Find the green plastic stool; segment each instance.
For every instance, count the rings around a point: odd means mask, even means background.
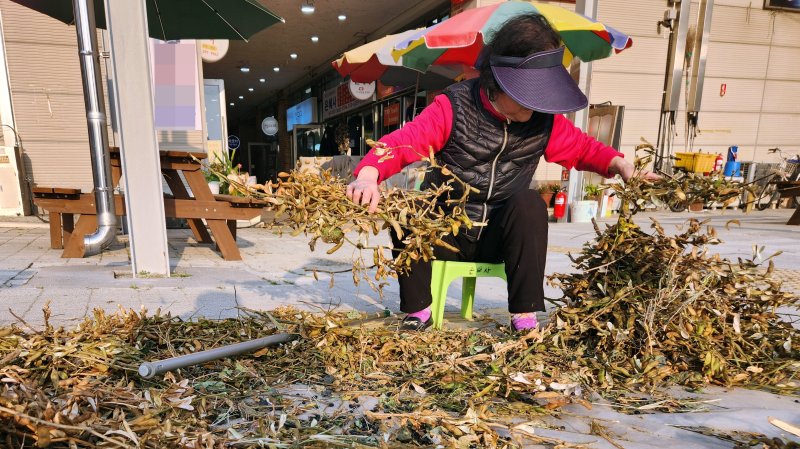
[[[473,262],[439,261],[435,259],[432,263],[432,277],[431,286],[432,302],[431,307],[434,329],[441,329],[443,322],[444,311],[448,288],[451,282],[457,278],[463,278],[462,285],[462,295],[461,316],[467,320],[471,321],[473,308],[476,277],[498,277],[507,281],[504,262],[497,264]]]

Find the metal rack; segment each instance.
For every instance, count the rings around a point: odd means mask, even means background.
[[[748,171],[744,173],[744,177],[747,182],[755,182],[757,185],[762,186],[766,185],[770,179],[769,175],[779,168],[780,163],[771,163],[753,162],[748,164]],[[752,177],[750,176],[750,172],[752,172]]]

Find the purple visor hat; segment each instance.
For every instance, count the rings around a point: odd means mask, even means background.
[[[556,49],[538,52],[525,57],[515,57],[494,55],[490,55],[490,65],[495,78],[501,89],[515,101],[526,108],[545,113],[564,113],[576,111],[584,108],[589,104],[587,99],[563,65],[564,46]]]

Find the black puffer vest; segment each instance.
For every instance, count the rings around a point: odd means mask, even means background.
[[[524,123],[507,123],[496,118],[482,106],[478,82],[474,79],[450,86],[444,92],[450,100],[453,111],[453,125],[448,141],[436,155],[437,162],[447,167],[459,178],[480,191],[470,194],[466,212],[473,221],[486,221],[491,217],[493,211],[515,193],[529,188],[533,175],[548,143],[553,123],[553,115],[535,112],[529,121]],[[441,184],[445,179],[438,170],[431,170],[426,174],[422,188]],[[476,238],[480,236],[481,227],[477,227],[467,234]],[[454,184],[456,190],[449,197],[458,198],[464,193]],[[441,206],[446,209],[444,201],[442,197]]]

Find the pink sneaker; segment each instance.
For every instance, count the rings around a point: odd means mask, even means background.
[[[431,326],[432,322],[432,314],[430,308],[426,308],[417,312],[407,314],[400,324],[400,332],[419,332],[424,330]]]
[[[538,322],[535,311],[528,313],[519,313],[511,315],[511,326],[512,330],[516,332],[525,331],[529,330],[534,329],[538,326]]]

